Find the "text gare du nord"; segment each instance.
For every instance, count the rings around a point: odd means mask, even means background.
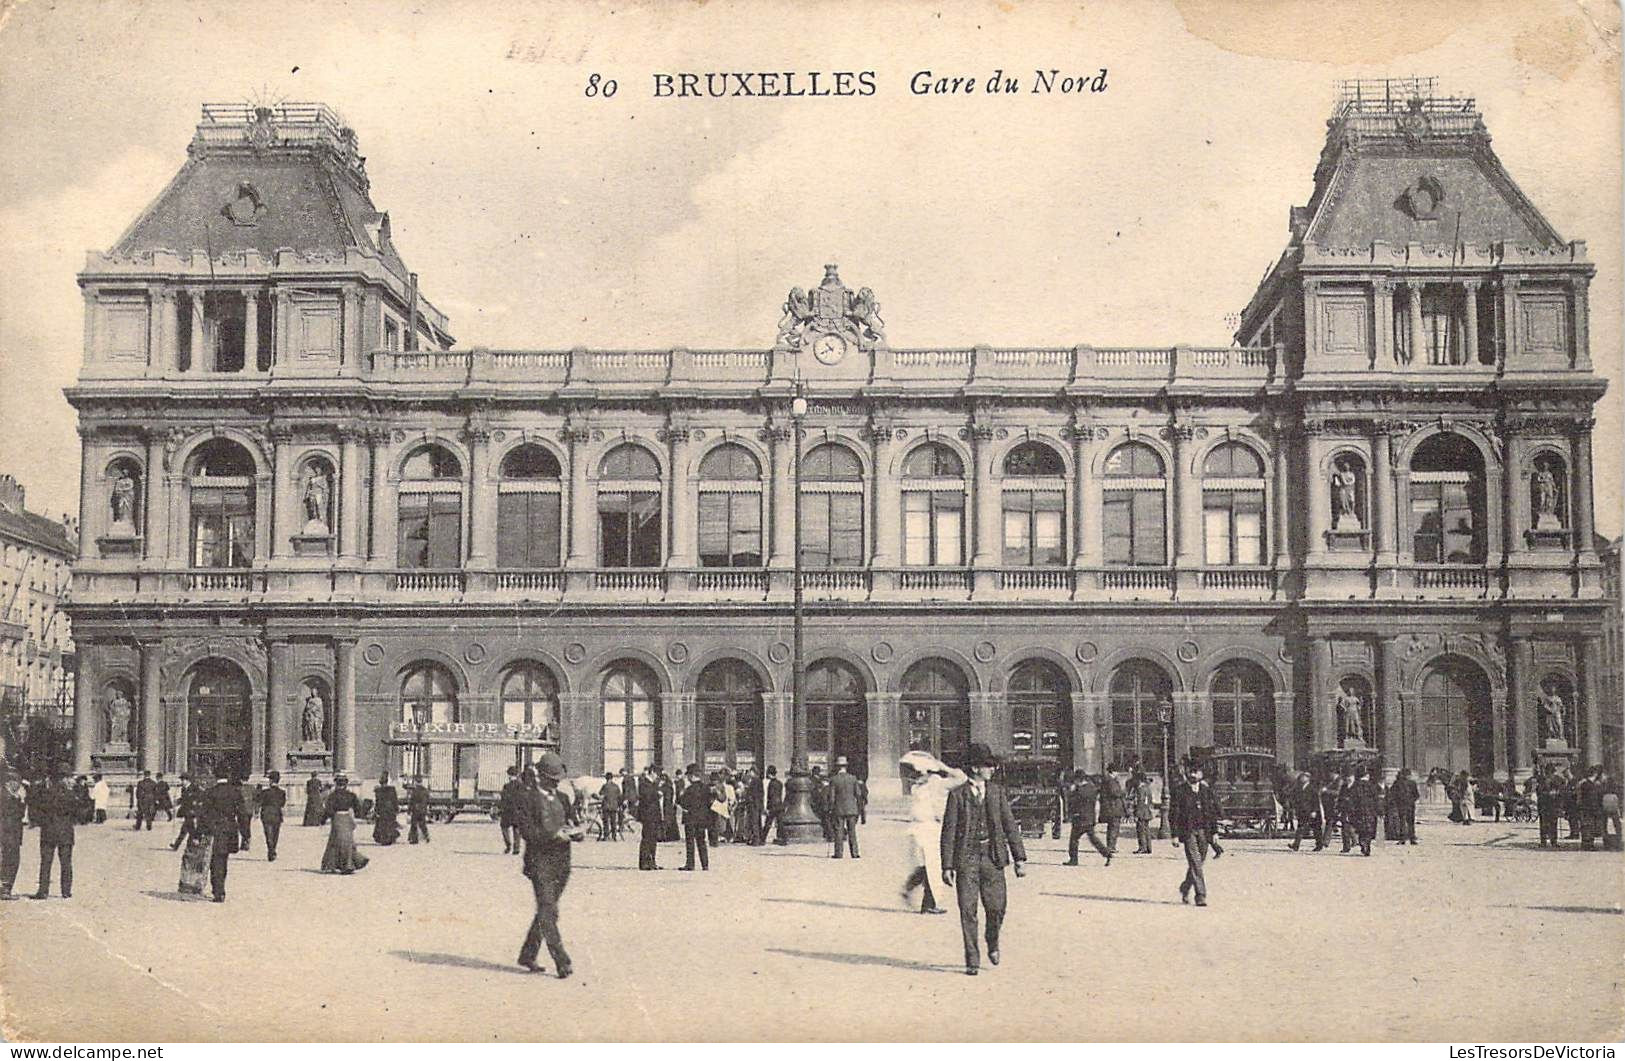
[[[775,98],[875,96],[879,82],[875,71],[757,72],[653,73],[653,95],[657,98],[723,98],[732,97]],[[917,71],[908,82],[911,95],[955,95],[1068,94],[1101,93],[1108,89],[1107,67],[1092,73],[1068,73],[1056,68],[1034,70],[1030,81],[1007,75],[1001,67],[984,79],[975,75],[940,75],[930,69]]]

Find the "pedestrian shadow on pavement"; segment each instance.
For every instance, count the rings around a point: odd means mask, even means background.
[[[208,900],[206,896],[185,894],[175,891],[146,890],[141,893],[151,898],[167,901],[187,903],[203,902]]]
[[[1129,896],[1078,894],[1041,892],[1042,896],[1078,900],[1157,905],[1179,905],[1173,900],[1153,899]]]
[[[395,950],[389,952],[391,956],[418,964],[454,967],[489,972],[529,975],[529,971],[516,965],[510,966],[465,956],[441,953]]]
[[[872,965],[912,971],[941,973],[962,972],[962,966],[921,962],[887,956],[833,952],[820,952],[783,948],[768,948],[768,952],[799,958],[803,958],[848,965]]]
[[[1507,905],[1500,908],[1509,909],[1519,909],[1535,911],[1582,914],[1596,914],[1619,915],[1625,914],[1625,908],[1612,907],[1550,905]]]
[[[900,914],[908,914],[915,912],[911,909],[904,909],[893,906],[868,905],[844,903],[821,900],[786,898],[764,897],[761,901],[766,902],[817,906],[830,908]]]

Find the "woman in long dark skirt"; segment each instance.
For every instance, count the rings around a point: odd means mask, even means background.
[[[341,775],[334,780],[334,791],[328,796],[324,816],[331,821],[329,837],[321,864],[322,872],[348,874],[365,867],[369,860],[355,848],[355,819],[360,800],[348,787],[347,778]]]
[[[302,825],[307,827],[318,826],[322,823],[322,813],[324,802],[323,785],[319,777],[313,775],[307,781],[305,788],[305,804]]]
[[[397,817],[399,808],[399,799],[397,790],[390,782],[388,773],[382,775],[375,789],[373,813],[374,817],[373,840],[381,846],[389,846],[398,840],[400,833]]]

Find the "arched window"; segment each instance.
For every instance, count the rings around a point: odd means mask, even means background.
[[[735,443],[725,443],[710,451],[701,462],[698,507],[698,545],[700,564],[706,567],[760,567],[763,562],[762,537],[762,490],[760,465],[748,449]]]
[[[903,506],[904,528],[903,563],[912,566],[958,566],[964,563],[964,526],[965,492],[963,462],[950,448],[940,443],[926,443],[910,452],[903,464]]]
[[[1113,450],[1105,462],[1102,521],[1104,559],[1107,564],[1117,566],[1160,566],[1166,563],[1166,540],[1165,473],[1162,459],[1151,446],[1131,441]]]
[[[255,552],[255,464],[247,450],[236,442],[217,437],[199,447],[190,462],[189,497],[192,565],[199,568],[246,568],[252,564]]]
[[[400,718],[402,722],[422,727],[459,721],[457,688],[452,676],[439,664],[424,662],[411,665],[402,674],[400,689]],[[430,790],[454,792],[458,789],[457,748],[452,744],[426,741],[420,744],[401,746],[397,772],[404,777],[426,776]]]
[[[1054,664],[1040,660],[1027,660],[1017,666],[1010,676],[1008,695],[1011,719],[1011,751],[1014,758],[1030,757],[1053,760],[1058,768],[1070,769],[1073,764],[1072,737],[1071,687],[1064,674]]]
[[[865,682],[855,669],[840,660],[822,659],[809,666],[804,679],[802,693],[807,718],[809,767],[816,765],[828,770],[835,757],[841,755],[848,757],[850,771],[861,777],[867,777],[867,703]]]
[[[1026,442],[1015,447],[1005,459],[1002,489],[1003,515],[1003,563],[1007,566],[1055,566],[1065,562],[1066,537],[1064,532],[1065,490],[1064,466],[1060,457],[1051,447],[1037,442]]]
[[[462,562],[462,522],[463,487],[461,463],[448,449],[436,444],[426,444],[415,449],[403,463],[397,510],[398,536],[397,567],[449,569],[460,567]]]
[[[1361,532],[1369,525],[1367,516],[1368,504],[1366,465],[1362,456],[1354,452],[1346,451],[1333,456],[1328,486],[1330,493],[1330,509],[1333,521],[1331,530],[1335,534],[1351,534]]]
[[[539,663],[523,662],[511,666],[503,676],[501,687],[502,720],[507,726],[541,727],[545,732],[538,737],[538,741],[556,746],[559,742],[558,686],[550,671]]]
[[[1420,768],[1425,771],[1439,766],[1453,775],[1464,770],[1481,777],[1490,777],[1494,769],[1493,736],[1490,719],[1490,692],[1487,679],[1477,667],[1458,658],[1447,658],[1431,666],[1423,678],[1418,704],[1422,743]]]
[[[1214,743],[1219,746],[1275,749],[1275,710],[1273,685],[1267,675],[1255,664],[1244,661],[1230,661],[1219,666],[1210,686],[1212,708]]]
[[[1165,731],[1159,715],[1165,710],[1171,712],[1172,682],[1161,668],[1145,660],[1136,659],[1123,663],[1114,671],[1109,687],[1109,695],[1112,724],[1112,749],[1114,758],[1123,765],[1137,760],[1148,773],[1162,773],[1165,761]]]
[[[707,772],[724,768],[738,770],[761,765],[764,753],[762,684],[752,668],[737,660],[719,660],[707,666],[701,673],[696,685],[696,704],[700,715],[701,761]]]
[[[543,446],[524,443],[511,451],[503,459],[498,490],[497,560],[499,569],[518,570],[559,567],[561,555],[561,470],[557,458]]]
[[[1204,528],[1207,564],[1216,566],[1264,564],[1264,463],[1252,449],[1239,443],[1226,442],[1213,447],[1204,462],[1203,479]]]
[[[661,765],[661,717],[658,682],[648,668],[634,661],[622,661],[613,665],[603,681],[602,689],[604,771],[618,773],[623,767],[639,774],[648,764]]]
[[[108,485],[108,538],[129,538],[140,534],[144,525],[144,478],[140,464],[130,457],[118,457],[106,467],[105,475]],[[89,529],[81,529],[81,533],[90,533]]]
[[[1470,441],[1456,434],[1439,434],[1425,441],[1412,457],[1410,471],[1410,514],[1414,560],[1426,564],[1476,564],[1485,561],[1485,526],[1484,468],[1480,452]]]
[[[864,562],[864,529],[863,472],[858,458],[847,448],[834,444],[822,444],[810,450],[801,461],[800,538],[803,565],[809,567],[863,566]]]
[[[1569,527],[1568,478],[1564,460],[1557,453],[1543,452],[1531,462],[1530,477],[1530,506],[1532,530],[1536,532],[1561,531]]]
[[[645,448],[625,442],[610,450],[600,463],[598,500],[601,565],[608,568],[658,567],[662,561],[661,477],[658,462]]]
[[[946,660],[928,659],[914,664],[904,675],[901,685],[905,731],[904,740],[909,750],[926,750],[950,765],[962,766],[970,741],[969,686],[960,669]]]

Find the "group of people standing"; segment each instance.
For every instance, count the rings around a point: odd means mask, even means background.
[[[1578,840],[1580,850],[1594,850],[1599,839],[1603,849],[1621,848],[1621,794],[1616,783],[1604,766],[1594,765],[1576,780],[1564,764],[1549,763],[1529,782],[1534,788],[1539,824],[1540,847],[1559,848],[1559,821],[1566,818],[1569,826],[1566,839]]]
[[[1378,833],[1380,815],[1383,834],[1390,842],[1416,845],[1416,807],[1421,794],[1408,769],[1402,769],[1385,791],[1368,766],[1351,767],[1318,781],[1307,771],[1299,771],[1282,796],[1283,822],[1293,829],[1292,851],[1300,850],[1303,839],[1313,839],[1315,852],[1330,845],[1334,829],[1341,826],[1342,853],[1349,853],[1357,846],[1368,857]]]

